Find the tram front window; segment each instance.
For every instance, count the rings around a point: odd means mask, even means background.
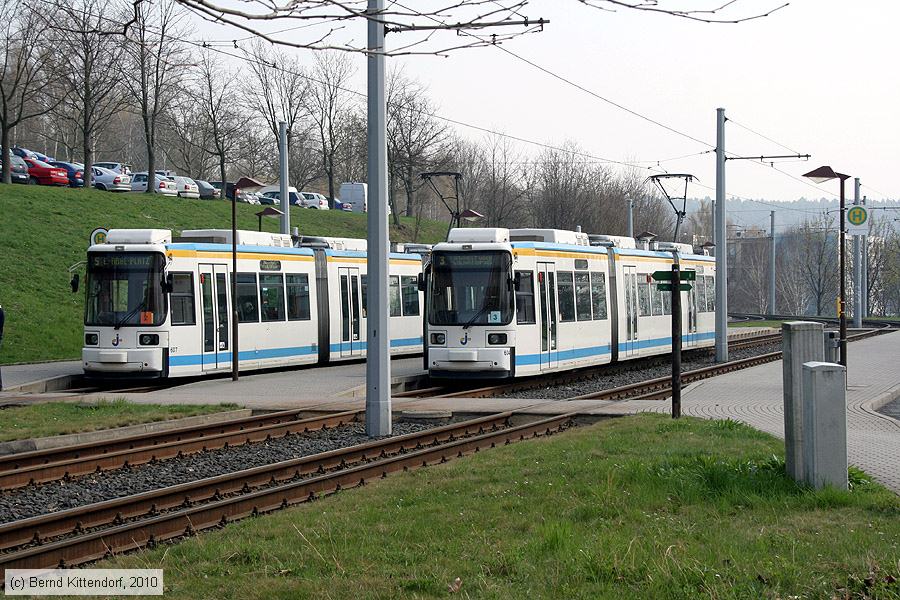
[[[489,251],[479,252],[470,251],[466,252],[441,252],[433,254],[432,265],[432,291],[430,298],[429,322],[433,325],[504,325],[510,323],[514,311],[511,272],[511,254],[503,251]]]
[[[87,294],[85,312],[85,326],[154,326],[163,324],[166,314],[165,297],[162,290],[163,256],[157,253],[142,252],[116,253],[112,252],[98,252],[88,254],[87,269]]]

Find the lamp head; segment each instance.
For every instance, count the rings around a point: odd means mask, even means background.
[[[810,179],[816,183],[822,183],[837,178],[844,180],[848,179],[849,175],[842,174],[834,171],[830,166],[822,166],[803,175],[805,177]]]

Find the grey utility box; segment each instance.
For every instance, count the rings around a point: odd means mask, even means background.
[[[799,482],[806,481],[802,448],[803,437],[802,366],[806,362],[823,360],[824,326],[820,323],[800,321],[783,322],[783,378],[785,457],[787,475]]]
[[[835,331],[824,331],[824,361],[832,363],[839,363],[840,351],[840,343],[839,332]]]
[[[846,368],[838,364],[822,362],[807,362],[802,367],[804,424],[803,439],[803,452],[806,475],[805,481],[817,489],[829,486],[844,490],[848,488],[846,385]]]

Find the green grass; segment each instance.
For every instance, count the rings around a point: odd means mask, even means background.
[[[102,400],[95,404],[85,404],[61,402],[42,403],[26,406],[5,408],[0,411],[0,442],[90,431],[193,416],[238,409],[236,405],[229,404],[211,405],[175,405],[133,404],[121,399],[108,401]]]
[[[761,320],[759,321],[751,321],[729,322],[728,327],[768,327],[780,329],[784,321],[774,320]]]
[[[85,259],[90,232],[96,227],[117,228],[159,228],[177,231],[194,228],[230,228],[230,204],[226,202],[164,198],[145,194],[118,194],[89,190],[17,185],[0,185],[0,236],[3,246],[0,256],[0,303],[6,311],[6,331],[0,351],[0,364],[78,358],[81,346],[83,294],[70,292],[68,267]],[[292,208],[292,222],[303,234],[366,238],[366,215],[353,213]],[[444,239],[447,224],[423,220],[417,241],[432,242]],[[256,230],[258,206],[238,204],[238,228]],[[412,241],[415,225],[413,219],[403,218],[403,230],[391,229],[392,241]],[[264,218],[263,229],[276,232],[279,220]]]
[[[733,421],[672,420],[655,414],[612,420],[541,440],[513,444],[439,466],[400,475],[312,503],[231,525],[180,543],[106,561],[101,567],[164,568],[167,598],[436,598],[448,596],[448,584],[460,577],[462,598],[765,598],[900,597],[900,585],[889,578],[900,578],[900,505],[898,497],[854,471],[852,492],[812,491],[800,487],[784,476],[780,441]]]

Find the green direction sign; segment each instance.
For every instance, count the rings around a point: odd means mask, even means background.
[[[667,291],[671,292],[673,289],[673,283],[659,283],[656,288],[660,291]],[[682,283],[678,285],[679,291],[688,291],[692,289],[692,285],[690,284]]]
[[[655,271],[652,275],[653,280],[658,281],[665,281],[670,282],[672,279],[672,271],[663,271]],[[680,271],[680,281],[692,281],[696,280],[696,271]]]

